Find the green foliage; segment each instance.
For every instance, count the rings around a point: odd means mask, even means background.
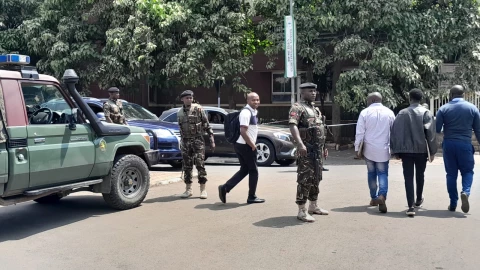
[[[26,41],[23,36],[19,28],[22,24],[24,20],[30,19],[37,15],[37,11],[39,4],[43,1],[39,0],[2,0],[0,3],[0,54],[5,53],[27,53]]]
[[[388,0],[296,0],[295,5],[295,15],[297,26],[297,55],[318,74],[325,72],[325,68],[338,61],[342,63],[351,62],[358,67],[342,73],[336,86],[338,94],[333,100],[348,110],[355,111],[364,106],[366,93],[377,91],[382,92],[387,105],[394,107],[405,100],[405,92],[416,86],[433,96],[439,94],[438,83],[442,77],[438,73],[439,65],[448,59],[460,59],[461,66],[457,71],[457,77],[471,90],[478,90],[478,76],[480,69],[479,54],[479,3],[475,1],[468,1]],[[282,27],[283,17],[289,13],[289,7],[285,1],[277,0],[257,1],[256,10],[265,17],[260,27],[275,44],[265,50],[274,61],[275,55],[283,51],[283,34]]]

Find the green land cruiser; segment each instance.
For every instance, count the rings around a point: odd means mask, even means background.
[[[39,203],[53,203],[73,192],[86,191],[102,194],[106,202],[115,209],[131,209],[141,204],[148,192],[150,179],[149,168],[157,162],[158,156],[156,133],[139,127],[118,125],[101,122],[76,90],[75,86],[79,79],[74,70],[70,69],[65,71],[63,78],[65,90],[55,77],[39,74],[34,67],[25,66],[30,62],[29,56],[10,54],[0,56],[0,205],[4,206],[33,200]],[[64,99],[70,108],[62,111],[53,111],[40,105],[53,99]]]

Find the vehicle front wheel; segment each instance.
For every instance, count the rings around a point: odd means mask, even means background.
[[[138,206],[142,203],[148,192],[150,183],[150,176],[148,167],[144,160],[135,155],[128,154],[126,155],[120,155],[115,158],[113,167],[109,176],[111,184],[111,188],[110,193],[102,193],[103,197],[107,204],[116,209],[123,210],[134,208]]]
[[[296,162],[296,160],[294,159],[279,159],[281,160],[276,160],[276,163],[280,165],[281,166],[288,166]]]
[[[265,139],[261,138],[262,139],[258,139],[256,144],[257,150],[257,165],[260,166],[269,166],[274,162],[275,158],[275,151],[274,147],[271,142]]]
[[[59,194],[52,194],[50,195],[36,199],[34,201],[41,204],[54,204],[59,202],[63,197]]]
[[[167,162],[170,164],[168,165],[170,165],[174,168],[182,168],[182,160],[175,160]]]

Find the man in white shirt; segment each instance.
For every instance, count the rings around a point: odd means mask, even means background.
[[[355,150],[358,154],[360,144],[363,142],[362,153],[366,163],[368,172],[368,183],[371,197],[370,206],[379,206],[379,211],[383,213],[387,212],[386,200],[388,189],[388,172],[390,156],[390,131],[395,119],[393,111],[382,105],[382,97],[380,93],[375,92],[368,95],[367,100],[368,107],[361,112],[357,122],[356,131]]]
[[[249,174],[249,192],[247,200],[247,204],[256,203],[262,203],[266,200],[256,197],[256,190],[258,181],[257,152],[256,143],[258,132],[258,126],[257,109],[260,103],[259,95],[253,92],[252,92],[247,95],[247,101],[248,105],[239,113],[240,131],[240,136],[234,145],[234,148],[239,160],[241,166],[239,171],[228,180],[225,184],[218,187],[220,200],[224,203],[226,202],[226,193],[228,193],[241,181]]]

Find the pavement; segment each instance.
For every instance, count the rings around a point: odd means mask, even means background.
[[[296,169],[294,165],[287,167],[276,166],[259,168],[260,177],[257,194],[267,201],[263,204],[246,205],[248,183],[247,178],[227,195],[227,204],[221,204],[218,198],[217,186],[223,183],[238,170],[238,164],[212,163],[207,164],[209,199],[199,200],[199,186],[194,184],[194,196],[189,199],[178,198],[184,190],[183,183],[161,185],[150,189],[148,196],[140,207],[125,211],[114,211],[107,206],[100,195],[88,193],[77,193],[63,199],[57,205],[42,205],[31,202],[0,208],[0,253],[1,269],[219,269],[441,269],[478,269],[480,258],[477,253],[480,240],[480,189],[475,178],[470,199],[471,209],[469,214],[447,211],[448,199],[445,184],[445,172],[441,163],[429,163],[426,170],[425,203],[414,218],[405,216],[406,202],[401,165],[392,161],[389,174],[388,214],[382,214],[374,207],[367,206],[370,199],[366,177],[366,167],[362,161],[353,159],[352,152],[331,152],[327,164],[330,171],[323,174],[319,204],[331,213],[327,216],[316,216],[317,222],[308,224],[296,220],[297,208],[295,202],[296,182]],[[171,175],[180,174],[170,169]],[[480,169],[475,168],[476,176]]]

